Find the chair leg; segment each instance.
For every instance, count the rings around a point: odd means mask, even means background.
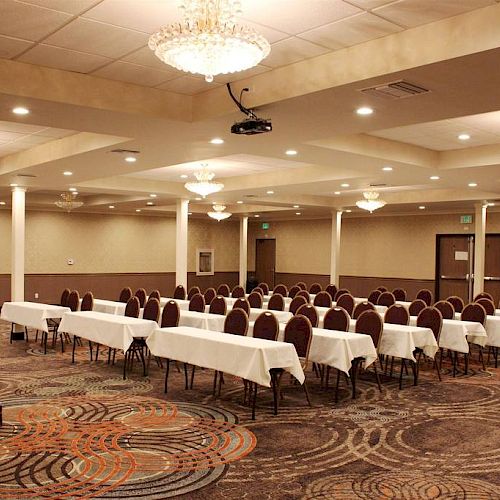
[[[481,346],[479,348],[479,358],[482,363],[483,370],[486,371],[486,368],[483,354],[483,350]]]
[[[94,360],[93,359],[93,351],[92,342],[90,341],[88,342],[89,346],[90,361]]]
[[[164,392],[166,395],[168,388],[168,380],[170,364],[170,360],[168,358],[166,361],[166,372],[165,377]]]
[[[400,372],[399,381],[399,387],[400,391],[402,389],[403,377],[403,367],[406,364],[404,358],[401,358]]]
[[[306,380],[304,380],[303,385],[302,383],[303,387],[306,397],[307,401],[309,406],[312,407],[312,404],[310,398],[308,389]]]
[[[336,387],[335,388],[335,403],[338,403],[338,393],[339,389],[340,375],[340,370],[337,369]]]
[[[26,342],[29,343],[28,333],[28,329],[25,325],[24,329],[25,331]]]
[[[469,354],[468,353],[464,353],[464,374],[467,375],[468,373],[469,358]]]
[[[192,368],[190,384],[190,389],[193,389],[194,380],[195,370],[195,365],[193,365]]]
[[[216,396],[217,378],[218,376],[218,372],[217,370],[214,372],[213,389],[213,396]]]
[[[187,363],[184,363],[184,367],[185,385],[185,389],[187,390],[189,388],[188,379]]]
[[[252,410],[252,420],[255,420],[255,412],[256,406],[257,392],[258,384],[256,383],[254,383],[253,397]]]
[[[217,397],[220,397],[221,393],[221,387],[224,382],[224,379],[223,372],[219,372],[219,377],[218,390]]]
[[[74,336],[73,344],[72,349],[72,364],[76,363],[75,362],[75,354],[76,340],[76,336]]]
[[[442,352],[435,353],[437,358],[438,353],[440,357],[439,365],[435,357],[433,365],[436,370],[438,377],[439,381],[441,382],[442,380],[441,375],[441,371],[440,367],[441,367],[442,356]]]
[[[279,404],[278,389],[278,384],[277,377],[275,372],[271,372],[271,380],[273,393],[273,397],[274,415],[278,415]]]
[[[377,382],[378,386],[380,392],[382,392],[382,390],[379,376],[376,365],[374,362],[374,369]]]

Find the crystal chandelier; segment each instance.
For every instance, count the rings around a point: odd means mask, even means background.
[[[196,182],[188,182],[184,185],[186,189],[199,195],[204,198],[208,195],[221,191],[224,187],[224,184],[217,182],[213,182],[213,178],[216,177],[214,173],[208,171],[206,163],[200,171],[194,174],[197,180]]]
[[[74,209],[82,207],[84,202],[76,201],[76,194],[71,192],[69,193],[63,193],[59,196],[61,196],[61,200],[55,202],[56,206],[69,212],[70,212]]]
[[[225,212],[223,211],[226,209],[226,205],[214,204],[213,207],[213,211],[207,212],[208,216],[219,221],[229,218],[232,214],[233,213]]]
[[[254,67],[270,53],[270,45],[268,41],[251,27],[236,24],[235,16],[241,12],[241,0],[183,0],[179,6],[184,12],[184,22],[164,26],[149,38],[149,48],[154,51],[156,56],[165,63],[182,71],[204,75],[207,82],[212,82],[215,75],[233,73]]]
[[[379,192],[370,191],[368,192],[363,192],[364,199],[357,201],[356,204],[359,208],[369,211],[371,214],[375,210],[379,209],[386,205],[385,201],[379,199]]]

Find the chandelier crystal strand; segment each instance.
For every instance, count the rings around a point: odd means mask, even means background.
[[[210,173],[205,165],[202,170],[194,174],[197,180],[196,182],[188,182],[184,185],[186,189],[199,195],[204,198],[209,195],[220,191],[224,188],[224,184],[217,182],[213,181],[215,174],[211,172]]]
[[[224,205],[218,204],[214,204],[213,207],[213,211],[207,212],[207,215],[212,218],[220,222],[222,220],[229,218],[232,214],[233,213],[225,212],[226,206]]]
[[[379,193],[374,191],[369,191],[367,192],[363,192],[364,199],[356,202],[356,205],[360,208],[369,211],[371,214],[375,210],[379,209],[386,205],[386,202],[380,199],[379,198]]]
[[[182,71],[204,75],[207,82],[212,82],[215,75],[237,72],[254,67],[270,53],[270,43],[253,28],[237,24],[235,18],[241,11],[241,0],[184,0],[180,7],[184,12],[184,18],[183,22],[162,27],[159,31],[151,36],[149,40],[149,48],[154,51],[156,56],[165,63]]]
[[[74,209],[82,207],[84,202],[76,201],[76,194],[72,193],[63,193],[59,196],[61,196],[61,200],[55,202],[56,206],[69,212],[70,212]]]

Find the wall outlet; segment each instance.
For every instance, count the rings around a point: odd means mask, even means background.
[[[39,294],[37,291],[34,295],[34,298],[37,299],[39,298]]]

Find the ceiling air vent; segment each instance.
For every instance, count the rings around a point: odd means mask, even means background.
[[[111,151],[112,153],[125,154],[138,154],[141,152],[137,150],[119,149],[115,149]]]
[[[17,177],[32,178],[36,178],[37,176],[33,174],[18,174]]]
[[[373,187],[385,187],[388,185],[385,183],[372,183],[368,186]]]
[[[428,93],[431,91],[422,87],[403,80],[394,82],[380,85],[373,87],[362,89],[360,89],[361,92],[368,95],[389,99],[398,99],[405,98]]]

